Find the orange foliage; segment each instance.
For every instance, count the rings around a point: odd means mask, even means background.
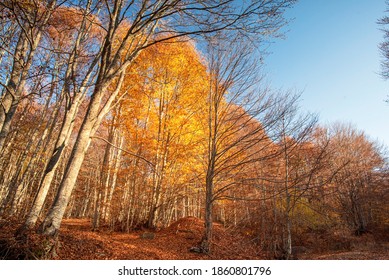
[[[65,48],[74,43],[74,38],[80,30],[84,17],[86,17],[86,27],[89,38],[95,38],[100,41],[101,41],[105,31],[101,28],[99,20],[96,16],[91,14],[85,15],[85,11],[78,9],[70,7],[60,7],[55,10],[54,11],[49,19],[48,24],[46,31],[49,38],[58,44],[58,46]]]

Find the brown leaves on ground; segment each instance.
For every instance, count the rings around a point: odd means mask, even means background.
[[[356,236],[352,231],[345,229],[340,229],[336,230],[328,230],[320,232],[306,232],[295,238],[295,241],[299,242],[301,246],[296,247],[304,247],[306,251],[297,255],[298,259],[313,260],[389,260],[389,243],[387,232],[376,229],[374,230],[374,234],[370,233],[366,233],[360,236]]]
[[[0,227],[0,258],[15,259],[35,259],[51,257],[57,259],[69,260],[73,259],[82,260],[111,260],[115,259],[138,260],[196,260],[225,259],[267,259],[264,253],[258,253],[258,248],[246,238],[238,233],[229,231],[220,224],[214,222],[213,249],[212,254],[202,254],[189,251],[193,247],[198,246],[202,239],[204,228],[204,222],[200,219],[193,217],[189,217],[178,220],[163,230],[154,232],[143,230],[133,231],[129,233],[112,232],[107,230],[93,231],[89,219],[64,219],[60,232],[55,252],[48,252],[51,244],[48,239],[33,232],[29,233],[28,238],[23,240],[12,237],[17,223],[9,223]],[[377,244],[370,235],[360,237],[352,237],[349,241],[352,247],[320,252],[316,250],[307,252],[299,255],[299,259],[389,259],[389,244]]]
[[[126,233],[111,232],[107,231],[92,232],[89,220],[70,219],[63,222],[59,238],[60,246],[58,253],[58,259],[125,259],[134,260],[138,259],[167,260],[171,259],[184,260],[192,259],[196,260],[209,259],[259,259],[264,257],[255,254],[252,246],[246,245],[242,242],[241,237],[230,235],[220,224],[215,224],[214,229],[214,251],[209,255],[190,252],[190,248],[196,246],[201,240],[204,229],[204,221],[193,217],[189,217],[179,220],[163,230],[153,233],[143,230]]]
[[[214,238],[213,251],[210,255],[191,252],[190,248],[197,246],[201,241],[204,230],[204,222],[198,218],[188,217],[177,221],[165,229],[155,232],[144,230],[133,231],[129,233],[112,232],[107,230],[93,231],[89,219],[68,219],[63,221],[59,235],[54,258],[68,260],[74,259],[81,260],[111,260],[116,259],[139,260],[191,260],[230,259],[264,259],[263,255],[256,254],[253,246],[244,242],[241,236],[231,234],[220,224],[214,223]],[[39,243],[47,243],[42,236],[30,231],[27,239],[21,242],[13,237],[14,223],[10,223],[0,234],[0,239],[7,242],[0,243],[2,251],[1,258],[20,259],[33,259],[42,257],[43,246]]]

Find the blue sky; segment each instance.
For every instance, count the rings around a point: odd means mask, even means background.
[[[284,40],[275,40],[268,50],[270,54],[265,58],[265,67],[268,78],[273,87],[303,91],[301,102],[302,110],[318,113],[322,124],[329,124],[337,121],[354,124],[357,128],[364,131],[371,139],[376,140],[389,146],[389,104],[384,102],[389,94],[389,81],[384,81],[379,75],[381,57],[377,45],[382,41],[383,35],[376,21],[383,16],[386,9],[385,0],[301,0],[285,15],[289,18],[294,18],[286,28],[288,31]]]

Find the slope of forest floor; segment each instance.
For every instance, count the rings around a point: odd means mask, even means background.
[[[200,243],[203,232],[203,221],[193,217],[187,217],[174,223],[168,227],[157,232],[152,232],[144,230],[133,231],[129,233],[122,233],[105,230],[92,231],[90,221],[86,219],[68,219],[63,221],[54,258],[68,260],[74,259],[81,260],[108,260],[121,259],[134,260],[138,259],[165,260],[173,259],[182,260],[239,259],[269,259],[266,254],[259,252],[255,245],[242,235],[229,233],[222,225],[215,223],[214,228],[214,234],[213,253],[208,255],[189,251]],[[357,238],[345,243],[352,245],[330,251],[307,250],[298,255],[298,259],[346,259],[350,260],[367,259],[389,259],[389,242],[377,243],[370,236]],[[29,241],[24,243],[22,247],[18,246],[19,243],[13,236],[16,223],[0,227],[0,259],[14,259],[39,258],[39,251],[42,247],[36,245],[43,242],[37,234],[30,234]]]
[[[129,233],[122,233],[105,231],[93,232],[90,230],[91,226],[89,220],[66,220],[63,225],[60,240],[62,247],[57,254],[60,259],[148,259],[158,260],[179,259],[185,260],[188,259],[244,259],[261,258],[261,257],[247,252],[253,252],[253,248],[248,249],[246,244],[242,243],[241,239],[227,234],[221,225],[215,223],[215,246],[213,255],[209,255],[190,252],[190,248],[195,247],[199,242],[203,233],[203,221],[192,217],[179,220],[168,227],[157,232],[151,232],[143,230],[134,231]]]

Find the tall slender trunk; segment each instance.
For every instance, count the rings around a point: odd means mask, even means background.
[[[5,140],[10,130],[11,122],[18,106],[24,90],[29,71],[31,67],[36,50],[40,42],[43,28],[46,24],[50,17],[57,2],[55,1],[49,1],[45,10],[45,14],[41,17],[41,21],[37,23],[35,21],[34,23],[27,21],[23,23],[15,50],[14,54],[13,63],[11,74],[7,84],[5,87],[5,94],[1,97],[0,116],[0,152],[3,148]],[[35,27],[31,25],[35,23]]]
[[[32,170],[35,164],[38,159],[42,159],[44,152],[43,147],[46,147],[48,145],[42,145],[43,142],[47,144],[50,139],[46,139],[51,135],[58,115],[60,104],[56,107],[48,118],[49,112],[50,103],[54,94],[55,89],[57,81],[57,64],[54,68],[55,70],[52,76],[52,83],[49,94],[46,98],[45,105],[42,113],[38,121],[38,125],[31,129],[30,133],[27,139],[29,139],[22,157],[21,158],[20,163],[17,164],[19,170],[14,174],[13,185],[9,187],[10,191],[17,185],[21,185],[23,184],[28,185],[26,178],[30,178],[29,174],[33,172],[36,174],[41,174],[41,172],[34,171]],[[43,129],[43,133],[40,133],[41,124]],[[25,168],[21,170],[20,166],[28,166]],[[33,176],[38,178],[38,175]],[[46,121],[47,119],[53,121]],[[15,212],[16,209],[11,211]],[[25,192],[26,194],[29,192]],[[35,140],[40,139],[37,141]]]
[[[38,193],[37,193],[30,211],[20,231],[27,230],[35,226],[37,220],[42,210],[53,179],[60,162],[64,155],[64,150],[68,145],[78,111],[87,91],[87,83],[91,80],[94,64],[93,62],[81,84],[80,88],[74,94],[73,99],[67,101],[65,115],[55,144],[54,149],[45,169],[44,174],[40,182]],[[61,96],[69,97],[71,95],[70,88],[70,84],[72,81],[73,73],[78,64],[78,54],[81,41],[88,29],[86,16],[84,16],[72,52],[69,57],[68,64],[65,75],[65,84]],[[90,8],[91,3],[89,0],[86,11]]]
[[[28,50],[29,41],[25,32],[21,32],[18,40],[14,54],[14,58],[12,70],[10,77],[6,86],[4,94],[1,99],[0,116],[0,151],[3,149],[4,143],[7,136],[10,128],[10,124],[13,116],[19,103],[24,87],[26,80],[28,69],[28,64],[31,59]]]
[[[209,85],[208,106],[208,137],[207,141],[208,147],[207,164],[207,168],[205,184],[205,232],[203,240],[201,246],[201,250],[207,253],[211,253],[211,247],[213,228],[213,204],[214,186],[216,166],[217,144],[219,133],[218,129],[219,125],[219,120],[218,118],[220,101],[218,95],[220,94],[214,84],[215,81],[211,80]]]
[[[212,174],[207,175],[206,184],[206,189],[205,210],[205,235],[201,245],[201,249],[206,253],[211,253],[211,245],[213,233],[213,199],[212,201],[213,195],[213,181]]]
[[[78,94],[75,98],[74,102],[71,106],[69,110],[66,114],[54,147],[54,149],[45,169],[43,177],[40,184],[38,192],[36,196],[33,204],[25,222],[23,226],[25,230],[32,228],[35,224],[41,212],[48,193],[53,179],[56,171],[59,165],[60,161],[63,157],[65,148],[68,146],[69,140],[73,129],[74,123],[75,118],[82,99],[82,94]]]
[[[124,70],[121,72],[120,77],[117,82],[115,91],[110,96],[101,109],[100,104],[112,80],[108,80],[102,81],[101,75],[103,70],[101,70],[95,89],[79,132],[70,156],[66,166],[65,172],[54,201],[45,219],[41,225],[39,231],[46,235],[56,235],[61,223],[68,203],[76,182],[78,174],[93,136],[98,128],[103,118],[108,112],[113,101],[118,94],[124,79]]]
[[[114,167],[111,184],[108,196],[105,207],[104,214],[104,221],[106,221],[110,218],[111,208],[111,204],[113,196],[114,191],[116,187],[119,167],[121,162],[122,150],[124,142],[124,138],[119,135],[118,134],[119,147],[118,145],[119,149],[117,152],[114,163]]]
[[[40,231],[46,235],[55,235],[59,229],[67,205],[76,182],[79,171],[91,141],[91,137],[94,133],[94,128],[99,112],[100,102],[103,92],[105,92],[105,88],[101,89],[97,89],[97,92],[93,96],[82,125],[66,167],[65,173],[61,182],[53,204],[47,216],[40,227]]]
[[[283,120],[283,140],[284,148],[283,146],[284,152],[285,176],[284,180],[285,196],[285,214],[286,232],[286,236],[284,242],[284,249],[285,259],[290,259],[292,255],[292,248],[291,225],[291,219],[290,215],[291,205],[291,196],[289,190],[289,164],[290,164],[289,160],[288,149],[286,139],[284,122],[286,122]]]

